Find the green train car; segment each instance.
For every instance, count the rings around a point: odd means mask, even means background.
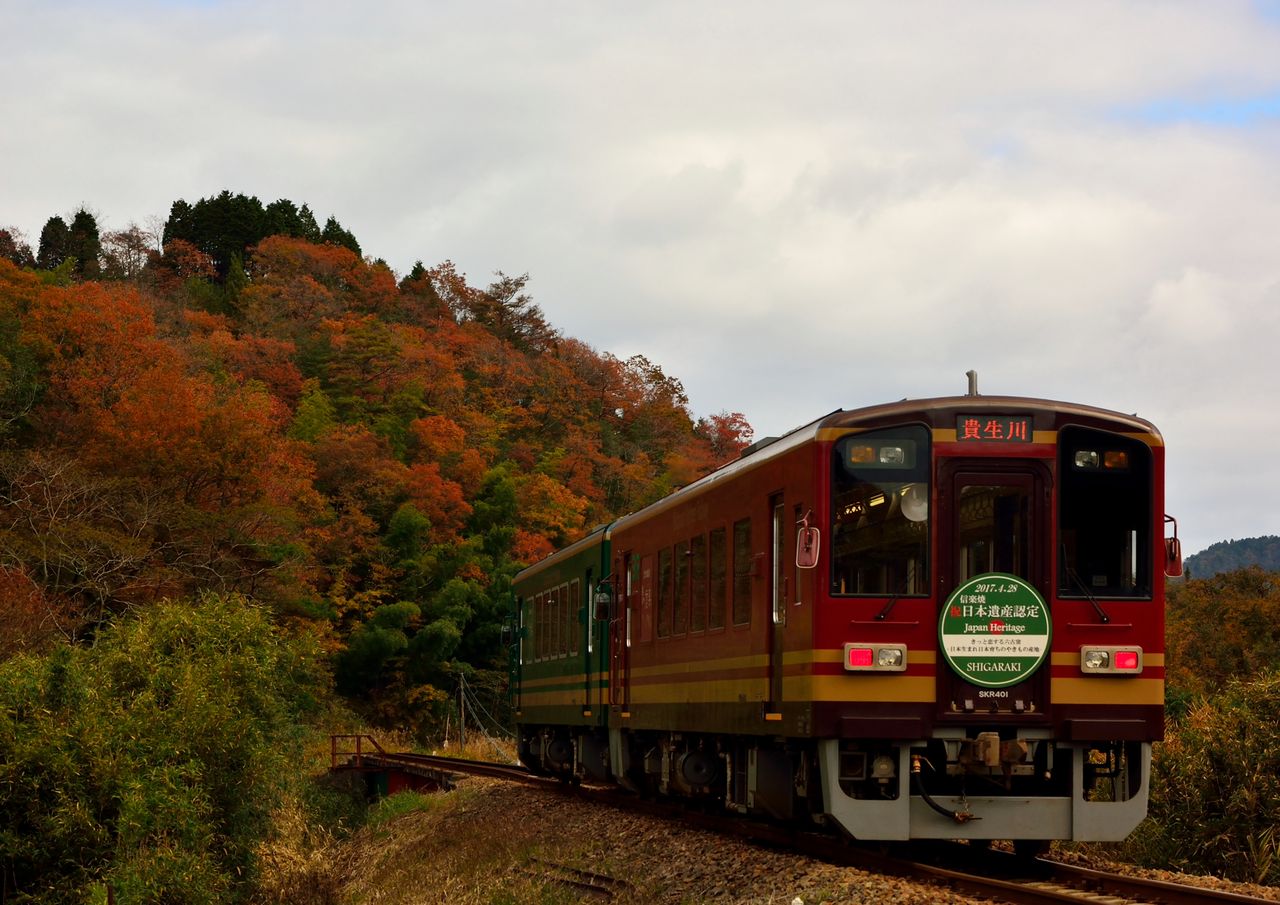
[[[519,613],[512,641],[511,672],[512,705],[519,725],[571,727],[586,742],[578,752],[565,735],[521,733],[521,761],[527,764],[546,764],[561,772],[578,763],[603,776],[607,769],[608,751],[590,741],[602,737],[607,727],[609,643],[607,618],[593,618],[594,591],[609,574],[610,550],[608,526],[603,526],[546,560],[522,571],[513,584]]]

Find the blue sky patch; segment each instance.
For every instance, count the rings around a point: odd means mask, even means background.
[[[1153,124],[1196,123],[1219,126],[1248,126],[1263,120],[1280,119],[1280,92],[1267,95],[1241,98],[1169,98],[1156,100],[1121,112],[1122,118]]]

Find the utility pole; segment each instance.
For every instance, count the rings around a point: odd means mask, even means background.
[[[460,754],[464,753],[465,749],[465,676],[460,674],[459,694],[460,704],[460,717],[459,734]]]

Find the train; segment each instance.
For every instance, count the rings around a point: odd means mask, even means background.
[[[516,575],[508,644],[511,692],[522,764],[563,780],[613,783],[641,794],[688,799],[725,810],[828,827],[862,840],[1013,840],[1020,851],[1040,851],[1052,840],[1123,840],[1147,814],[1152,744],[1164,735],[1164,578],[1182,574],[1176,521],[1164,514],[1165,443],[1155,425],[1141,418],[1082,404],[978,393],[972,377],[968,394],[838,410],[780,437],[760,439],[728,464],[642,509],[606,524]]]

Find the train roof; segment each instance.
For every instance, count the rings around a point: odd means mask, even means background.
[[[821,428],[855,427],[865,423],[877,422],[897,416],[919,415],[926,412],[939,415],[975,412],[999,413],[1003,410],[1025,411],[1029,410],[1052,411],[1057,413],[1113,422],[1118,427],[1126,427],[1132,432],[1151,435],[1158,440],[1161,434],[1152,423],[1133,414],[1126,414],[1093,406],[1032,397],[973,395],[911,399],[852,410],[839,410],[814,423]]]
[[[909,399],[850,410],[836,410],[777,438],[766,438],[746,448],[739,458],[640,510],[623,516],[609,526],[609,533],[632,522],[647,518],[676,503],[702,492],[718,483],[757,467],[800,446],[818,439],[824,431],[854,429],[864,426],[872,426],[895,420],[980,411],[984,414],[996,414],[1008,411],[1050,411],[1084,419],[1111,422],[1119,431],[1150,435],[1157,445],[1163,444],[1159,431],[1152,423],[1137,416],[1086,405],[1029,397],[976,395]]]
[[[1152,423],[1137,416],[1087,405],[1030,397],[979,395],[908,399],[850,410],[838,409],[777,437],[765,438],[745,448],[739,458],[639,510],[622,516],[613,522],[596,528],[587,536],[520,572],[515,580],[520,581],[530,577],[553,561],[557,562],[591,544],[609,540],[615,530],[654,515],[733,477],[760,466],[796,448],[817,440],[824,431],[853,429],[874,426],[895,420],[968,413],[997,414],[1008,412],[1049,411],[1086,420],[1109,422],[1119,431],[1147,436],[1153,445],[1163,445],[1161,434]]]

